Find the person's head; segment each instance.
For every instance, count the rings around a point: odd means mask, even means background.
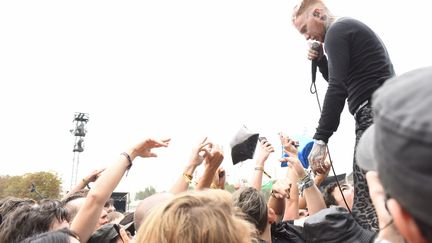
[[[19,207],[23,205],[33,205],[37,203],[33,199],[27,198],[22,198],[10,197],[10,196],[4,198],[0,200],[0,214],[2,218],[2,221],[5,221],[9,214],[11,213]]]
[[[73,200],[68,200],[65,206],[66,211],[67,210],[69,217],[69,223],[70,221],[71,223],[78,213],[78,212],[84,204],[84,203],[86,199],[87,198],[78,196],[71,199]],[[104,207],[101,211],[98,222],[96,226],[96,229],[105,224],[108,223],[108,215]]]
[[[292,22],[296,29],[308,40],[316,40],[314,41],[324,42],[326,31],[330,23],[332,15],[325,5],[321,0],[303,0],[300,4],[295,7],[292,14]]]
[[[152,209],[156,206],[161,204],[170,200],[174,197],[174,194],[170,193],[163,192],[161,193],[156,193],[144,199],[140,202],[135,210],[134,215],[134,225],[136,232],[139,229],[142,223],[150,213]]]
[[[78,236],[67,228],[64,228],[59,230],[47,232],[32,236],[22,241],[21,243],[78,243],[80,242]]]
[[[113,211],[107,214],[108,223],[119,223],[124,217],[125,216],[121,213],[116,211]]]
[[[410,242],[432,242],[432,189],[432,128],[432,87],[431,83],[432,77],[432,66],[412,71],[386,81],[374,94],[372,100],[374,116],[374,124],[369,127],[360,138],[356,154],[356,158],[360,167],[366,170],[376,171],[386,193],[390,196],[387,205],[390,213],[399,232]]]
[[[81,208],[85,201],[85,197],[77,197],[76,199],[70,200],[65,204],[65,208],[68,212],[69,216],[69,222],[72,222],[79,210]]]
[[[258,231],[259,235],[263,234],[266,228],[269,224],[268,215],[268,209],[266,201],[263,193],[259,191],[252,187],[244,187],[236,191],[232,194],[234,204],[237,208],[238,206],[246,216],[246,219],[254,225]]]
[[[57,200],[44,199],[46,200],[42,200],[36,208],[38,211],[38,220],[40,217],[40,221],[51,222],[49,226],[49,230],[55,230],[69,227],[69,222],[68,224],[69,216],[67,211],[64,207],[64,204]]]
[[[152,210],[151,214],[145,219],[137,234],[136,242],[157,242],[162,243],[173,242],[184,243],[188,242],[203,243],[229,242],[234,243],[250,243],[254,239],[255,230],[254,226],[244,219],[244,215],[237,208],[237,211],[233,205],[231,194],[222,190],[210,190],[206,191],[190,191],[178,195],[171,200]]]
[[[97,229],[102,226],[108,223],[108,215],[107,211],[103,208],[100,215],[99,219],[96,225],[96,229]]]
[[[107,213],[113,212],[117,210],[116,209],[114,205],[114,200],[115,199],[111,198],[105,203],[104,207]]]
[[[2,224],[0,231],[0,242],[17,242],[33,235],[62,228],[69,227],[67,220],[68,217],[67,212],[59,201],[53,200],[42,200],[39,205],[24,205],[16,209]]]
[[[345,198],[346,202],[348,205],[349,209],[352,209],[354,194],[354,189],[350,184],[346,183],[341,183],[340,185],[342,192],[338,189],[336,181],[326,186],[323,193],[325,203],[328,208],[332,205],[339,206],[347,208],[347,206],[344,201],[343,197]],[[342,194],[343,192],[343,196],[342,198]]]
[[[65,206],[63,206],[67,209],[69,216],[69,221],[70,223],[74,219],[82,205],[84,204],[84,202],[89,190],[87,189],[82,189],[71,194],[61,201],[63,202]]]

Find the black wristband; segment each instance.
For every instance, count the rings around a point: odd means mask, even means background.
[[[127,176],[129,171],[132,166],[132,161],[128,153],[124,152],[122,152],[121,155],[125,156],[127,159],[129,163],[128,168],[127,166],[127,171],[126,176]]]

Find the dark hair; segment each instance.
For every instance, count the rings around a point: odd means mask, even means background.
[[[67,221],[69,220],[69,216],[66,209],[65,210],[64,205],[61,201],[57,200],[45,199],[39,202],[39,212],[46,218],[44,219],[52,222],[55,217],[60,222],[65,220]]]
[[[245,219],[254,225],[260,234],[264,232],[267,226],[268,222],[268,209],[266,201],[264,196],[262,192],[252,187],[243,187],[233,193],[233,201],[235,206],[239,207],[246,216]]]
[[[104,207],[109,207],[114,205],[114,200],[115,199],[112,198],[108,199],[104,205]]]
[[[67,228],[64,228],[59,230],[42,233],[25,239],[20,243],[70,243],[70,235],[78,240],[79,240],[78,236]]]
[[[324,188],[323,195],[326,206],[329,207],[333,205],[337,205],[336,199],[334,197],[332,193],[333,193],[338,183],[334,182],[332,183],[331,183]]]
[[[19,242],[27,237],[49,231],[55,219],[61,222],[62,221],[67,220],[68,216],[67,211],[62,207],[62,203],[57,200],[53,200],[43,199],[39,205],[24,205],[15,210],[2,224],[0,230],[0,242]]]
[[[9,214],[10,214],[18,208],[23,205],[33,205],[37,202],[32,199],[28,198],[18,198],[9,196],[0,200],[0,214],[2,218],[2,221],[5,221]]]

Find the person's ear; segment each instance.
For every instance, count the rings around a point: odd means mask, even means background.
[[[388,200],[387,205],[391,215],[392,215],[395,225],[400,234],[409,242],[414,242],[425,243],[427,242],[424,238],[414,219],[409,212],[408,212],[403,208],[401,206],[395,199],[392,198]]]
[[[315,9],[314,9],[313,13],[312,13],[314,17],[318,18],[322,21],[324,21],[328,18],[327,17],[325,14],[321,13],[322,10],[317,8]]]

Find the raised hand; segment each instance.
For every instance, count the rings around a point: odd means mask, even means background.
[[[319,61],[323,56],[324,55],[323,48],[322,44],[318,42],[314,42],[319,44],[318,50],[312,47],[313,45],[312,43],[309,44],[308,57],[309,60],[315,60]]]
[[[224,156],[223,152],[222,147],[216,144],[209,144],[209,148],[207,151],[205,158],[206,163],[206,167],[213,169],[216,171],[218,167],[219,167],[223,160]]]
[[[223,160],[224,156],[223,152],[222,147],[216,144],[209,143],[211,144],[208,145],[208,149],[205,156],[205,169],[203,175],[200,179],[196,187],[197,190],[201,190],[201,189],[210,187],[216,172]]]
[[[325,174],[326,172],[325,164],[325,160],[327,156],[327,147],[326,143],[320,140],[315,140],[312,148],[310,153],[308,157],[309,162],[311,166],[312,171],[316,174]]]
[[[285,153],[289,154],[291,156],[297,157],[298,153],[298,141],[296,141],[290,138],[282,133],[279,133],[279,137]]]
[[[271,195],[272,196],[277,199],[281,199],[285,198],[289,199],[290,197],[291,184],[290,181],[285,178],[284,179],[280,179],[276,181],[276,183],[272,186],[272,190]]]
[[[189,164],[189,165],[197,167],[202,164],[207,154],[211,153],[210,152],[208,145],[212,144],[211,143],[207,141],[207,137],[205,137],[202,142],[199,143],[198,146],[193,149],[190,157]]]
[[[142,142],[133,147],[133,148],[130,154],[131,158],[133,156],[134,158],[139,156],[144,158],[149,157],[157,157],[157,154],[153,152],[152,151],[153,148],[166,147],[169,145],[170,139],[163,139],[159,140],[159,139],[148,138]]]
[[[92,171],[89,175],[84,178],[84,179],[87,183],[92,182],[94,182],[100,177],[101,173],[106,169],[104,168],[102,169]]]
[[[260,144],[260,149],[257,158],[257,163],[261,165],[263,165],[268,158],[270,154],[274,152],[274,148],[269,142],[267,139],[263,139],[259,144]]]
[[[314,179],[316,185],[318,186],[325,180],[329,173],[331,168],[331,164],[330,161],[326,160],[327,161],[324,161],[323,169],[325,170],[325,173],[321,174],[322,173],[316,173],[316,175]]]
[[[280,158],[280,162],[287,162],[289,168],[293,169],[298,178],[303,178],[306,174],[305,170],[302,165],[300,161],[297,157],[293,157],[292,156],[288,157]]]

